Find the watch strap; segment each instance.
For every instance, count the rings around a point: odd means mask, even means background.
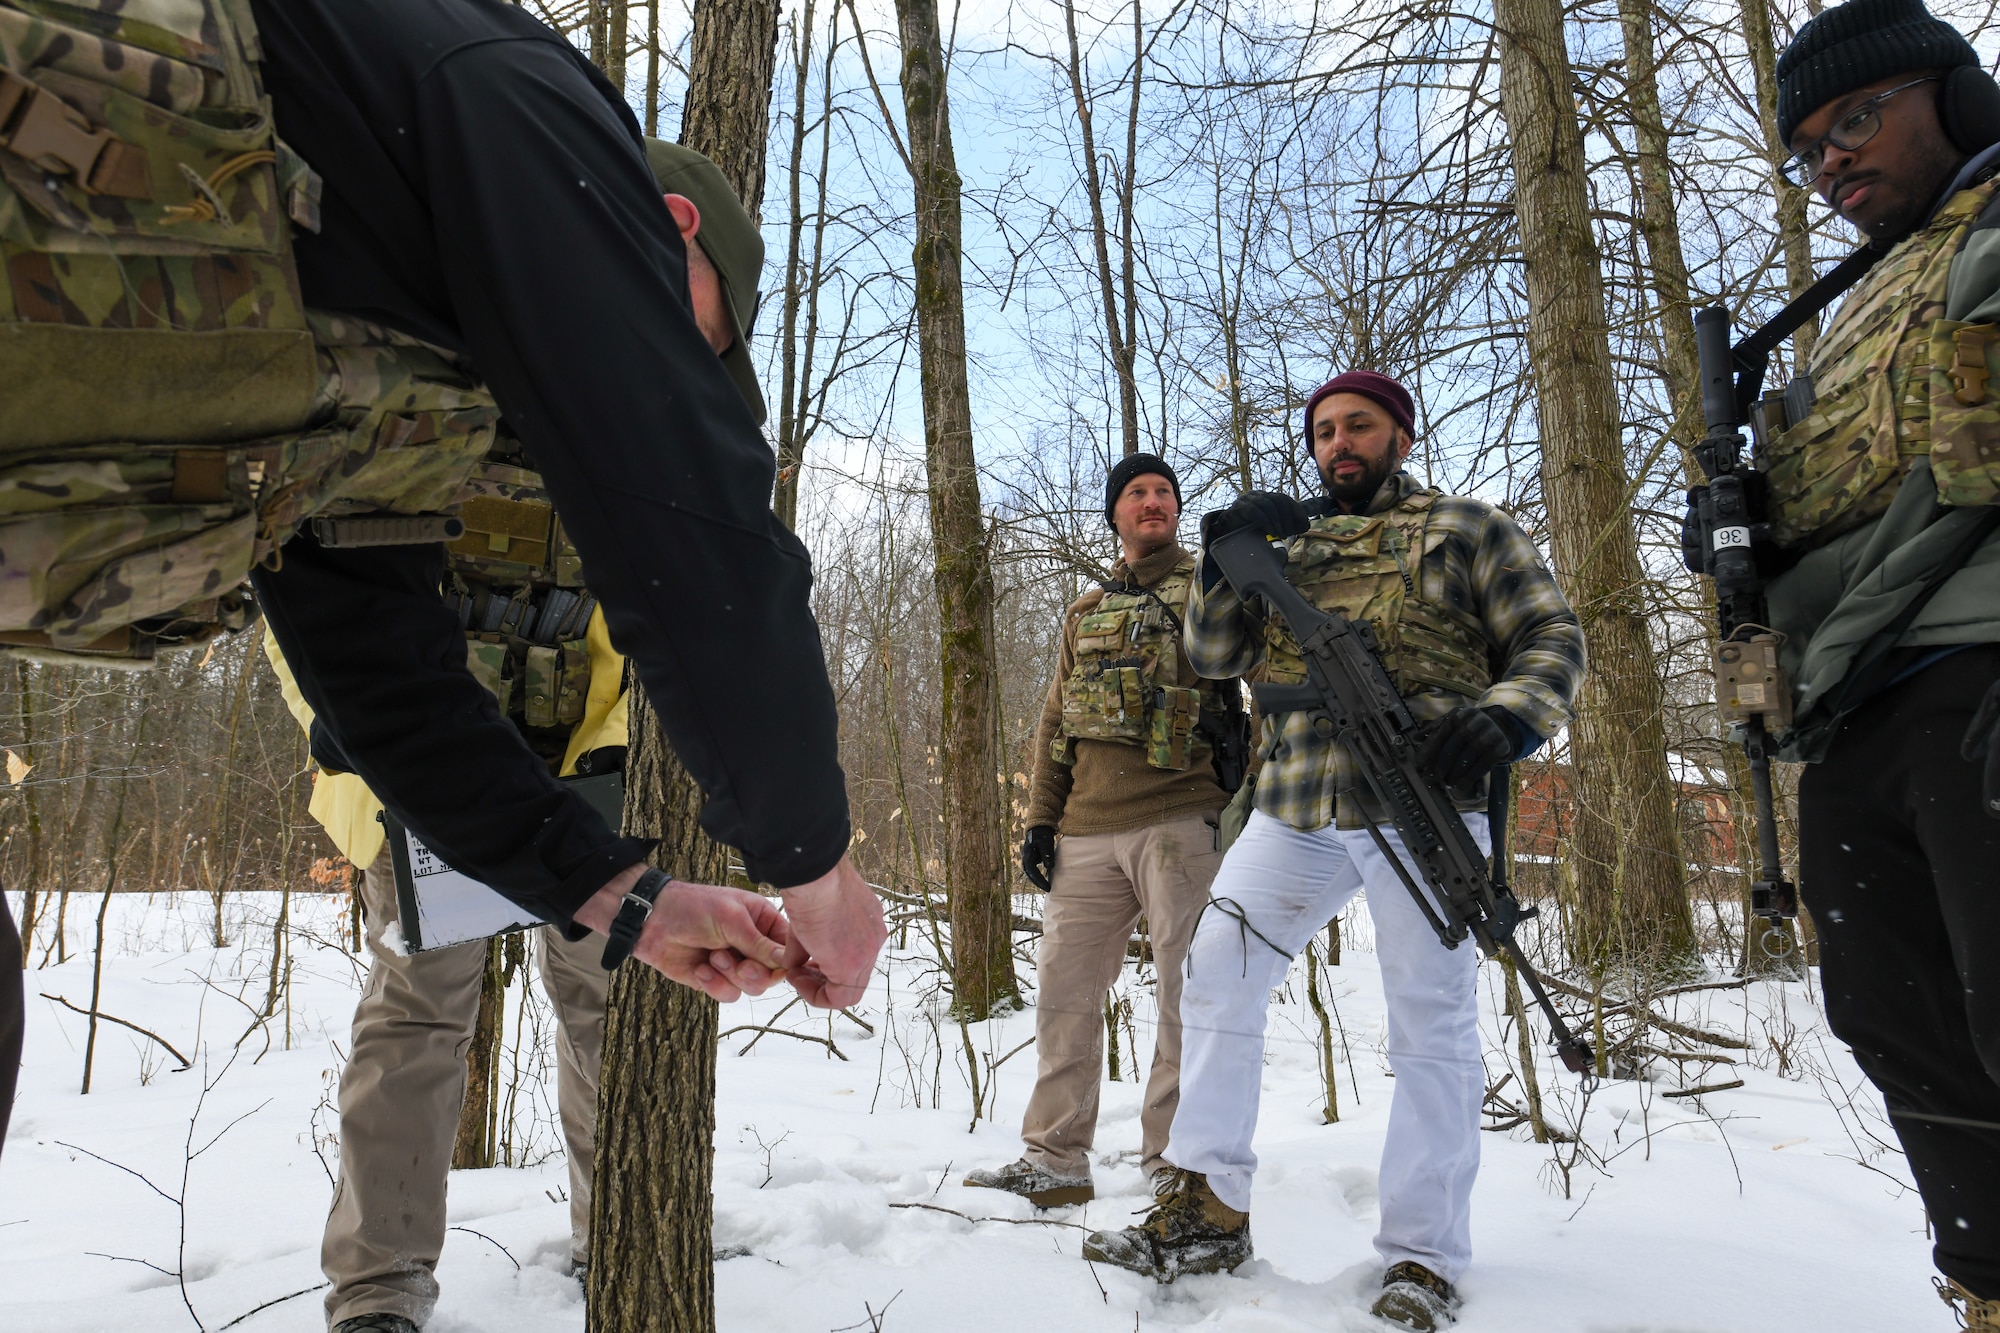
[[[630,956],[639,939],[659,895],[674,878],[670,873],[649,866],[635,884],[623,897],[620,907],[607,932],[607,942],[601,959],[602,967],[607,971],[613,971]]]

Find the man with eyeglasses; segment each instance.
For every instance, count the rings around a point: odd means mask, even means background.
[[[1768,605],[1794,689],[1794,725],[1779,735],[1781,757],[1807,763],[1799,787],[1801,887],[1816,926],[1829,1021],[1884,1097],[1934,1228],[1938,1291],[1968,1329],[2000,1331],[2000,822],[2000,541],[2000,322],[2000,89],[1963,36],[1912,0],[1854,0],[1810,19],[1778,62],[1778,129],[1793,152],[1785,171],[1857,230],[1876,261],[1848,293],[1793,383],[1760,404],[1759,464],[1768,484],[1768,534],[1754,549],[1769,580]]]

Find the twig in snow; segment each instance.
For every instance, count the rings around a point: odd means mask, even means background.
[[[997,1222],[1015,1225],[1039,1225],[1081,1230],[1090,1229],[1078,1224],[1041,1218],[1017,1219],[998,1217],[974,1217],[943,1206],[922,1202],[892,1202],[889,1207],[899,1209],[918,1209],[948,1214],[973,1223],[984,1222]]]
[[[766,1027],[758,1030],[757,1035],[752,1037],[737,1053],[738,1057],[746,1056],[770,1029]],[[770,1020],[770,1024],[775,1025],[778,1020],[803,1000],[803,996],[795,996],[782,1007]]]
[[[848,1059],[831,1038],[817,1036],[764,1025],[745,1024],[733,1027],[718,1034],[718,1040],[739,1032],[748,1031],[785,1036],[824,1046],[845,1063]]]
[[[506,1247],[493,1238],[483,1233],[464,1226],[450,1226],[447,1230],[463,1232],[474,1236],[486,1241],[491,1244],[513,1263],[518,1273],[521,1268],[520,1264]]]
[[[133,1263],[146,1267],[171,1278],[177,1278],[180,1274],[147,1260],[98,1252],[85,1251],[87,1257],[99,1257],[112,1261]]]
[[[100,1010],[94,1016],[99,1021],[119,1025],[149,1038],[161,1046],[179,1062],[180,1070],[191,1068],[191,1062],[178,1049],[154,1032],[122,1019],[110,1015]],[[77,1006],[62,996],[40,993],[41,997],[62,1005],[73,1012],[87,1016],[92,1015],[90,1010]]]
[[[221,1333],[245,1321],[264,1310],[306,1294],[324,1289],[331,1284],[324,1281],[315,1285],[262,1303],[218,1328],[217,1333]]]
[[[903,1293],[900,1289],[885,1305],[882,1311],[875,1311],[870,1303],[864,1301],[864,1309],[868,1315],[863,1321],[831,1331],[833,1333],[850,1333],[854,1330],[866,1328],[872,1333],[881,1333],[884,1318],[889,1309]]]

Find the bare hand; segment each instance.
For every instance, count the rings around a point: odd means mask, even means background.
[[[788,971],[789,930],[779,907],[761,895],[733,888],[676,880],[661,891],[632,954],[674,981],[700,990],[721,1002],[731,1002],[746,994],[759,995]],[[636,882],[645,868],[635,864],[608,883],[574,914],[578,922],[601,932],[608,930],[625,892]]]
[[[845,856],[834,869],[820,879],[782,891],[791,936],[785,954],[786,979],[811,1006],[843,1009],[860,1001],[865,994],[877,956],[888,935],[881,903]]]

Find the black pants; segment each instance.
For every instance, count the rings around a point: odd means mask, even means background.
[[[2000,674],[2000,644],[1959,651],[1886,692],[1849,718],[1824,761],[1807,767],[1800,786],[1801,888],[1816,924],[1822,952],[1822,981],[1831,1025],[1884,1097],[1935,1230],[1937,1269],[1983,1298],[2000,1297],[2000,1129],[1923,1119],[1928,1115],[2000,1125],[2000,824],[1981,812],[1980,767],[1959,757],[1960,741],[1985,691]]]
[[[25,1018],[24,987],[24,955],[21,941],[4,894],[0,892],[0,1149],[3,1149],[14,1097],[22,1047]]]

